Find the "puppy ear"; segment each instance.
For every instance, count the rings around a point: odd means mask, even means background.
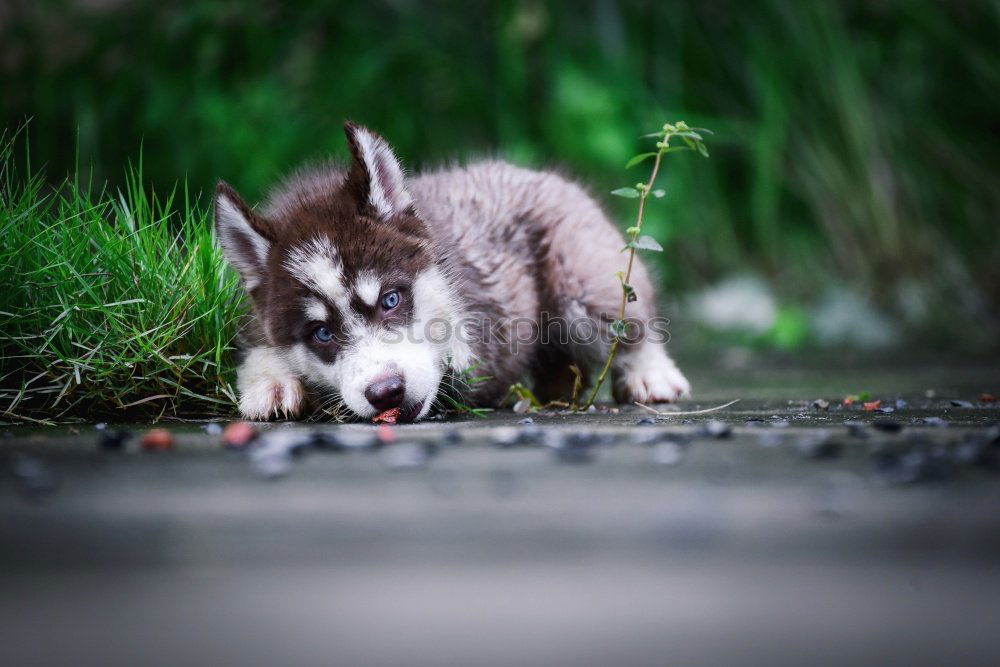
[[[348,185],[355,196],[361,209],[367,208],[375,212],[379,217],[388,218],[403,212],[412,212],[413,199],[405,188],[404,174],[396,157],[386,141],[376,133],[364,127],[349,121],[345,123],[345,132],[353,158],[353,162],[348,177]]]
[[[252,289],[259,284],[263,275],[270,248],[274,241],[273,230],[268,222],[255,214],[234,189],[227,183],[221,180],[217,186],[214,200],[216,232],[226,258],[239,272],[248,290]]]

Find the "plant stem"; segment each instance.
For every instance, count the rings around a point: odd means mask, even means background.
[[[649,181],[641,191],[636,224],[630,239],[633,243],[629,249],[629,253],[627,266],[623,281],[621,305],[618,320],[624,320],[628,298],[628,292],[625,286],[630,284],[630,279],[633,267],[636,249],[634,243],[638,237],[643,221],[646,201],[653,189],[659,170],[664,151],[661,147],[657,152]],[[581,408],[582,412],[588,410],[594,402],[601,387],[606,379],[620,343],[620,339],[616,336],[611,345],[606,361],[591,393],[586,403]]]

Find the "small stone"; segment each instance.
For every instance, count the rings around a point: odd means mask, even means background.
[[[971,408],[975,406],[969,401],[961,400],[951,400],[950,404],[955,407],[966,408]]]
[[[217,436],[221,435],[224,431],[222,425],[216,422],[210,422],[202,425],[202,429],[210,436]]]
[[[830,406],[829,401],[820,398],[813,401],[812,406],[815,409],[823,411],[828,411]]]
[[[390,469],[398,470],[423,468],[429,463],[436,449],[426,443],[403,442],[389,446],[383,449],[380,456],[383,464]]]
[[[249,456],[251,464],[256,473],[267,478],[276,478],[286,475],[291,469],[293,457],[300,456],[312,443],[312,435],[290,430],[272,431],[257,439],[249,449]]]
[[[120,451],[124,449],[126,443],[132,436],[131,432],[126,429],[109,429],[104,424],[105,428],[100,431],[97,442],[100,449],[108,451]]]
[[[879,430],[890,433],[896,433],[902,430],[903,424],[895,420],[886,418],[876,418],[872,423],[872,427]]]
[[[933,449],[916,448],[905,452],[883,452],[876,455],[874,461],[876,473],[885,481],[891,484],[906,484],[943,481],[947,479],[952,475],[954,467],[946,452],[939,448]]]
[[[597,412],[597,408],[593,405],[590,405],[586,411],[587,413],[592,414]]]
[[[665,441],[654,445],[651,449],[651,455],[653,462],[659,465],[670,466],[676,465],[680,463],[683,457],[683,449],[677,442],[671,441]]]
[[[931,426],[943,428],[948,426],[948,422],[940,417],[934,416],[929,416],[927,417],[917,418],[913,420],[914,424]]]
[[[811,459],[822,460],[838,458],[843,453],[843,445],[826,434],[812,434],[802,438],[797,441],[796,445],[799,452],[803,457]]]
[[[241,421],[229,423],[222,431],[221,434],[221,442],[224,447],[234,449],[243,449],[258,436],[254,427],[247,422]]]
[[[875,412],[882,414],[891,414],[895,412],[895,408],[891,406],[884,406],[876,409]]]
[[[908,402],[903,399],[897,399],[895,402],[895,408],[898,410],[902,410],[908,408]]]
[[[13,473],[15,480],[15,488],[20,495],[30,501],[37,501],[55,492],[59,484],[58,478],[44,462],[39,459],[26,455],[18,455],[13,464]]]
[[[512,427],[498,427],[490,430],[490,436],[493,444],[502,447],[510,447],[518,444],[519,436],[519,429]]]
[[[610,413],[616,415],[620,413],[620,408],[615,407],[611,407],[613,408],[610,408]]]
[[[517,422],[521,425],[529,425],[534,423],[534,421],[532,417],[527,417],[522,419]]]
[[[656,425],[657,423],[656,419],[650,416],[646,416],[638,420],[637,425],[645,426],[652,425]]]
[[[730,425],[724,422],[717,420],[709,420],[702,425],[700,432],[702,436],[720,439],[729,437],[732,433],[732,429]]]
[[[997,399],[994,395],[985,392],[980,395],[980,402],[986,404],[991,404],[996,403]]]
[[[881,400],[874,400],[876,401],[864,402],[863,405],[863,410],[871,412],[877,410],[881,407]]]
[[[868,438],[868,432],[864,423],[856,421],[845,421],[843,425],[847,428],[849,436],[859,438]]]
[[[528,413],[531,409],[532,405],[530,399],[523,398],[518,400],[513,407],[513,411],[517,414],[524,414]]]
[[[147,431],[142,437],[140,444],[143,450],[149,452],[155,452],[168,451],[173,449],[175,444],[173,436],[168,430],[160,428]]]

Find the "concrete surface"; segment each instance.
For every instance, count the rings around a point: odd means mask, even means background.
[[[692,373],[703,398],[680,408],[698,409],[739,397],[741,402],[719,413],[664,418],[644,425],[640,409],[586,415],[539,414],[522,427],[523,414],[497,413],[486,420],[445,420],[394,429],[392,443],[374,447],[375,429],[364,425],[273,425],[250,453],[227,451],[198,424],[174,424],[177,446],[172,452],[141,452],[134,437],[122,452],[101,450],[94,425],[6,428],[0,438],[0,628],[4,665],[673,665],[996,664],[1000,657],[1000,459],[996,404],[979,403],[980,392],[997,389],[997,365],[947,363],[834,365],[803,361],[739,367],[739,359],[707,363]],[[887,415],[842,408],[835,399],[865,389],[896,410]],[[320,430],[327,449],[304,448],[292,459],[283,456]],[[810,407],[821,396],[835,403],[827,413]]]

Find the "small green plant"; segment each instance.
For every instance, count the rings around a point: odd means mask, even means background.
[[[627,304],[637,300],[638,296],[630,283],[636,250],[646,250],[662,252],[663,248],[655,239],[647,235],[640,235],[647,201],[650,195],[661,199],[665,194],[664,189],[654,189],[663,157],[669,153],[681,151],[695,151],[705,157],[709,156],[702,134],[712,134],[709,130],[702,128],[692,128],[682,121],[664,124],[661,130],[642,136],[656,139],[655,150],[639,154],[630,159],[626,165],[626,170],[653,158],[653,165],[648,182],[639,182],[633,187],[625,187],[614,190],[611,194],[625,198],[639,200],[636,224],[626,229],[628,241],[622,250],[628,252],[627,266],[625,270],[616,274],[622,286],[622,297],[618,317],[609,326],[614,337],[606,360],[595,384],[586,402],[577,408],[583,412],[593,404],[610,370],[621,340],[628,328],[625,318]],[[679,138],[682,143],[671,145],[671,140]],[[576,394],[572,402],[576,405]]]
[[[444,412],[454,412],[471,415],[483,419],[491,409],[474,407],[462,398],[462,388],[469,389],[480,383],[490,380],[493,376],[479,375],[477,371],[482,363],[478,362],[459,373],[447,376],[438,395],[438,405]]]

